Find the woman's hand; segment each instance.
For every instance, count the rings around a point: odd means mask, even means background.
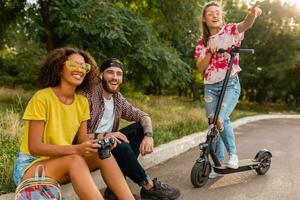
[[[238,23],[238,31],[239,33],[243,33],[244,32],[250,28],[251,28],[257,17],[261,15],[262,11],[261,9],[257,7],[257,6],[256,2],[253,6],[251,6],[246,17],[242,22]]]
[[[97,149],[101,147],[102,146],[95,142],[98,140],[90,140],[86,141],[78,145],[78,154],[79,154],[85,157],[90,156],[97,152],[99,150]]]
[[[255,3],[249,10],[248,13],[248,15],[251,15],[255,17],[255,18],[261,15],[262,11],[260,8],[259,9]]]
[[[204,58],[198,57],[197,62],[197,68],[198,68],[200,72],[204,72],[206,70],[210,63],[213,55],[214,54],[217,52],[217,46],[213,45],[212,44],[209,48],[207,53],[205,57]]]
[[[218,46],[212,45],[209,47],[209,52],[212,56],[213,55],[216,53],[217,53],[218,48],[216,47]]]

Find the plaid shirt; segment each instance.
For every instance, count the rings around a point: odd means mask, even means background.
[[[87,92],[83,92],[83,93],[88,99],[90,107],[90,119],[87,123],[88,133],[94,133],[96,130],[103,116],[104,112],[104,107],[103,90],[104,90],[101,83],[100,83]],[[134,121],[139,122],[142,116],[148,115],[148,114],[136,108],[125,99],[120,92],[119,92],[112,95],[114,102],[114,109],[115,117],[112,130],[113,132],[118,131],[119,127],[120,119],[123,119],[129,121]]]

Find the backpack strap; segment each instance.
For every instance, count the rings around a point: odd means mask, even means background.
[[[41,165],[36,166],[35,172],[35,176],[34,179],[37,180],[45,180],[45,174],[44,165],[40,164]],[[42,174],[40,177],[39,174],[40,168],[42,168]]]

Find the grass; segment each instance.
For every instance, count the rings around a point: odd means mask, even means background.
[[[14,136],[10,136],[7,134],[3,134],[1,131],[0,136],[0,147],[1,145],[0,154],[0,194],[5,194],[3,193],[11,192],[15,190],[15,185],[12,179],[14,162],[16,155],[17,150],[18,152],[19,146],[19,137]]]
[[[153,122],[154,138],[156,146],[170,141],[176,139],[183,137],[185,135],[193,133],[204,129],[207,125],[204,111],[203,106],[198,106],[193,102],[189,99],[175,97],[169,96],[168,97],[162,96],[148,96],[144,99],[133,99],[129,98],[131,103],[140,109],[150,114],[151,118]],[[126,125],[129,123],[122,122],[121,127]]]
[[[173,96],[146,96],[139,94],[126,95],[131,103],[138,108],[150,114],[153,122],[154,135],[155,145],[163,144],[190,134],[204,130],[207,128],[207,121],[205,115],[204,107],[202,104],[198,105],[190,99],[186,98],[181,98]],[[22,114],[30,97],[32,96],[33,92],[29,92],[19,89],[14,89],[0,88],[0,174],[0,195],[16,190],[12,178],[13,165],[17,151],[19,150],[20,139],[23,131],[24,123],[21,119]],[[265,113],[277,112],[284,113],[300,113],[299,109],[285,107],[281,105],[275,104],[258,105],[253,103],[244,102],[240,102],[232,115],[232,120],[234,120],[242,117]],[[121,128],[129,124],[129,122],[121,121]]]
[[[15,157],[17,152],[19,148],[20,138],[23,128],[24,124],[21,118],[21,114],[23,111],[25,106],[32,94],[32,93],[24,91],[20,89],[14,89],[0,88],[0,147],[1,145],[0,152],[0,194],[9,192],[14,191],[15,187],[12,178],[13,166]]]

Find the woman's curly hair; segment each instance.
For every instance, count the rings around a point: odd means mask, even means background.
[[[40,69],[38,77],[39,87],[40,89],[48,87],[54,87],[59,85],[61,81],[61,73],[65,62],[71,54],[76,54],[80,55],[84,58],[85,62],[91,65],[91,69],[89,73],[87,73],[83,81],[80,85],[76,87],[76,91],[83,90],[87,90],[97,83],[99,78],[99,70],[95,61],[93,57],[87,52],[77,48],[63,47],[65,48],[59,48],[55,49],[49,53],[44,63]]]

